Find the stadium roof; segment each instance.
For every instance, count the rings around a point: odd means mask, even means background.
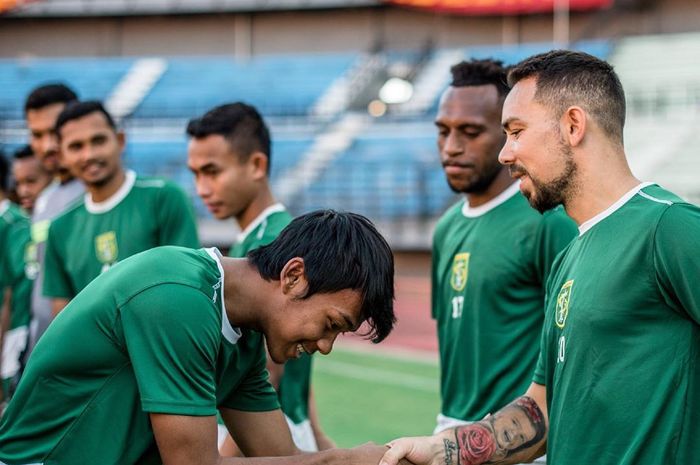
[[[206,1],[198,0],[34,0],[24,4],[18,1],[19,6],[6,15],[16,17],[43,17],[90,16],[113,16],[163,14],[181,14],[266,11],[282,10],[317,9],[344,8],[378,6],[382,4],[382,0],[210,0]]]

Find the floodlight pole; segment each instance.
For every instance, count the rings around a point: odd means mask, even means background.
[[[569,0],[554,0],[553,23],[553,42],[559,47],[565,49],[569,47],[570,33],[570,9]]]

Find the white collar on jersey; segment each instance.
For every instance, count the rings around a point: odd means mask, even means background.
[[[492,210],[514,196],[519,190],[520,182],[516,181],[502,192],[482,205],[475,207],[470,207],[469,204],[468,199],[466,199],[462,209],[462,214],[468,218],[473,218],[481,216]]]
[[[218,249],[214,247],[205,249],[208,254],[216,263],[220,273],[220,279],[219,284],[221,304],[222,314],[221,332],[225,339],[235,345],[242,335],[240,329],[236,328],[233,328],[228,318],[225,305],[224,292],[224,271],[221,262],[222,255]]]
[[[280,203],[275,203],[264,210],[242,231],[237,235],[236,240],[237,243],[242,243],[246,239],[249,234],[272,214],[278,212],[285,211],[286,209],[284,205]]]
[[[107,199],[101,202],[94,202],[87,191],[85,195],[85,206],[87,211],[92,214],[100,214],[108,212],[117,206],[130,192],[134,185],[136,178],[136,173],[131,170],[127,170],[125,174],[125,179],[123,183],[113,195]]]
[[[8,210],[10,206],[10,203],[9,199],[5,199],[1,201],[0,202],[0,215],[2,215]]]
[[[655,183],[650,182],[642,182],[627,192],[609,207],[600,213],[588,220],[582,223],[579,227],[579,236],[581,236],[604,219],[611,215],[625,204],[642,189]]]

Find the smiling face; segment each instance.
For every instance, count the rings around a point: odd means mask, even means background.
[[[500,123],[502,99],[494,85],[482,85],[478,86],[449,87],[442,96],[435,123],[438,129],[438,146],[441,160],[449,185],[456,193],[479,193],[485,191],[503,168],[498,162],[498,154],[504,142],[504,138]]]
[[[35,202],[39,195],[46,187],[51,182],[52,178],[48,172],[44,169],[40,161],[34,156],[15,159],[12,166],[13,176],[15,180],[17,194],[21,205],[27,212],[32,212]]]
[[[82,117],[70,120],[63,125],[60,130],[61,155],[64,162],[71,172],[88,186],[98,188],[106,185],[122,170],[121,157],[124,147],[124,137],[122,133],[118,133],[111,127],[102,113],[98,112],[93,112]]]
[[[304,260],[298,257],[289,261],[282,270],[280,284],[283,295],[281,303],[263,329],[270,356],[276,363],[284,363],[286,360],[299,357],[303,352],[310,353],[319,352],[325,355],[331,352],[335,340],[340,333],[356,331],[360,325],[362,302],[362,296],[360,291],[349,289],[328,293],[317,293],[309,297],[305,297],[308,287],[304,272]]]
[[[222,135],[215,134],[200,138],[194,138],[190,141],[188,151],[188,166],[194,175],[197,193],[212,214],[219,219],[224,219],[232,217],[240,218],[253,200],[259,188],[257,182],[266,176],[265,170],[255,163],[254,154],[243,161],[239,155],[235,153],[229,142]]]
[[[548,210],[560,204],[566,205],[566,200],[575,193],[577,168],[571,147],[567,144],[562,135],[558,120],[554,118],[550,109],[535,101],[536,81],[533,77],[518,82],[513,88],[504,102],[502,119],[507,138],[499,156],[499,161],[508,166],[512,177],[520,179],[520,189],[532,206],[541,212]]]

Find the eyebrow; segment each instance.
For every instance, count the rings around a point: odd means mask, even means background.
[[[353,332],[357,330],[361,324],[353,322],[351,318],[344,313],[340,312],[339,312],[344,320],[349,331]]]
[[[486,125],[477,123],[465,123],[457,125],[457,129],[472,128],[482,130],[486,128]],[[441,121],[437,120],[434,121],[435,126],[442,127],[448,127],[446,126],[448,125]]]
[[[514,122],[519,120],[519,118],[515,117],[510,117],[503,121],[502,126],[504,130],[508,130],[511,124]]]

